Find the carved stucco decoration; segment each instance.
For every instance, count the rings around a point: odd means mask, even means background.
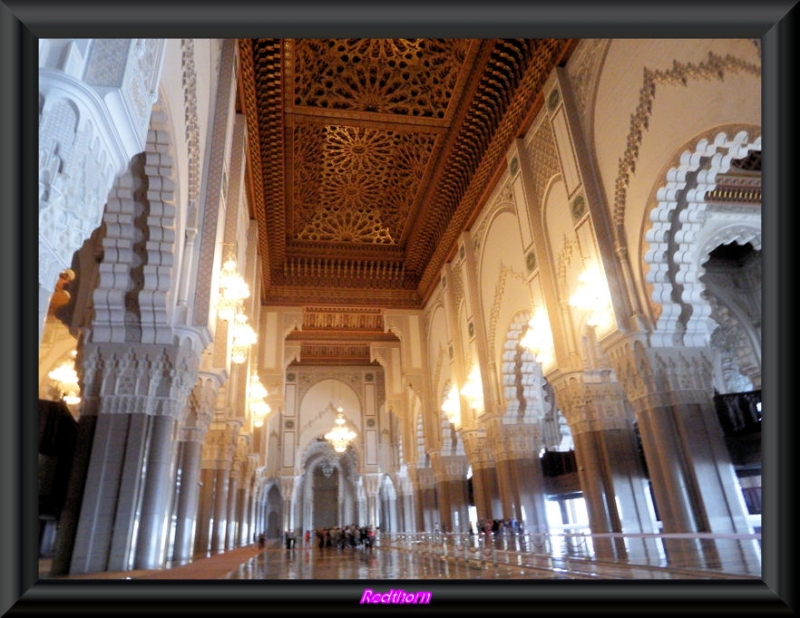
[[[280,478],[280,489],[281,497],[284,502],[287,502],[292,499],[295,486],[295,478],[290,476],[285,476]]]
[[[187,224],[188,229],[196,232],[199,224],[198,215],[198,209],[200,190],[200,175],[199,166],[200,162],[199,131],[197,105],[197,77],[194,59],[194,39],[181,39],[182,59],[182,82],[184,93],[185,142],[188,156]]]
[[[705,348],[658,348],[646,347],[642,341],[630,337],[609,349],[609,356],[614,368],[614,372],[623,388],[626,396],[636,411],[696,403],[707,403],[712,392],[712,364],[709,357],[710,351]],[[573,420],[568,416],[571,427]]]
[[[757,76],[762,75],[760,66],[730,55],[722,56],[710,52],[705,60],[698,63],[681,63],[676,60],[671,68],[664,70],[645,68],[643,72],[643,81],[640,91],[639,101],[631,116],[629,133],[626,139],[626,149],[620,158],[615,186],[613,213],[616,236],[624,237],[624,226],[627,192],[627,188],[635,169],[643,137],[648,128],[658,86],[686,85],[690,80],[724,80],[726,72],[747,73]]]
[[[603,60],[610,44],[610,39],[583,39],[578,45],[567,68],[575,99],[578,104],[580,118],[585,134],[590,127],[588,125],[589,121],[588,116],[592,106],[591,95],[597,90],[596,85],[599,78]]]
[[[538,126],[534,129],[532,139],[526,146],[526,150],[530,158],[534,188],[533,195],[533,204],[537,211],[541,211],[545,194],[551,180],[555,176],[561,172],[554,134],[547,113],[543,110],[537,118]]]
[[[505,425],[498,418],[489,423],[487,431],[488,439],[493,451],[495,461],[503,461],[517,459],[533,459],[538,457],[539,450],[544,446],[539,425],[525,424]]]
[[[716,265],[712,267],[707,262],[703,282],[707,285],[705,296],[711,307],[711,317],[717,326],[710,338],[710,345],[718,354],[718,377],[721,381],[714,384],[721,393],[750,391],[761,386],[761,262],[757,254],[753,253],[745,265]]]
[[[101,344],[87,343],[84,348],[82,386],[84,401],[83,414],[146,414],[156,416],[169,416],[179,420],[183,417],[187,398],[196,378],[197,362],[196,355],[188,349],[178,345],[167,346],[151,345]]]
[[[232,428],[226,427],[224,428],[211,428],[207,433],[205,442],[202,448],[202,467],[207,469],[210,468],[220,470],[231,470],[232,464],[236,448],[235,442],[237,434]]]
[[[451,269],[448,284],[452,301],[452,308],[457,313],[453,316],[453,323],[458,323],[458,309],[460,305],[465,299],[464,285],[461,270],[458,266]]]
[[[580,248],[576,238],[569,237],[565,234],[563,238],[562,247],[557,257],[558,279],[563,292],[560,298],[565,299],[569,297],[569,281],[568,279],[573,260],[576,256],[580,258]]]
[[[433,490],[436,486],[436,477],[433,468],[428,466],[419,466],[416,470],[417,483],[420,490]]]
[[[484,242],[487,228],[495,217],[502,211],[508,211],[516,216],[516,209],[514,197],[510,180],[507,176],[498,186],[495,190],[495,194],[488,200],[488,204],[482,211],[471,230],[470,235],[474,240],[476,252],[476,263],[480,263],[480,249]]]
[[[526,275],[501,262],[500,265],[500,274],[495,285],[494,299],[489,314],[489,325],[487,339],[487,346],[489,350],[494,350],[497,333],[497,325],[507,282],[510,279],[515,280],[522,284],[526,289],[530,290],[527,281]]]
[[[55,284],[59,272],[68,266],[72,256],[100,223],[106,198],[117,174],[122,172],[130,159],[144,145],[152,105],[156,99],[164,39],[92,39],[64,47],[63,53],[43,59],[39,79],[39,283],[48,289]],[[82,82],[70,76],[82,69]],[[115,111],[124,106],[128,113],[125,117]]]
[[[218,378],[201,375],[192,389],[189,404],[192,410],[194,416],[192,425],[198,429],[204,434],[208,429],[213,419],[219,387]]]
[[[100,223],[105,199],[116,175],[115,162],[108,152],[91,146],[101,130],[89,120],[83,120],[72,101],[61,100],[52,104],[40,121],[39,142],[39,282],[46,286],[54,285],[61,271],[68,267],[72,254]]]
[[[722,382],[717,389],[722,393],[733,393],[753,390],[754,386],[752,381],[747,377],[748,369],[759,369],[751,364],[751,360],[746,353],[749,347],[749,343],[739,324],[730,314],[726,307],[718,306],[713,301],[715,320],[721,324],[712,334],[710,342],[711,347],[719,354],[719,369]]]

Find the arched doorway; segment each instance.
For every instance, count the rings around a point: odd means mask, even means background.
[[[328,528],[342,525],[339,515],[340,474],[336,465],[331,460],[325,460],[316,466],[312,470],[313,528]]]
[[[328,441],[320,437],[311,443],[304,454],[303,465],[304,470],[298,494],[300,501],[299,507],[300,521],[304,530],[342,526],[362,522],[364,509],[363,500],[359,491],[360,481],[357,465],[357,454],[351,446],[343,453],[336,453]]]
[[[280,526],[281,516],[281,496],[277,486],[272,485],[267,494],[266,508],[267,512],[266,523],[266,537],[272,539],[279,538],[281,533]]]

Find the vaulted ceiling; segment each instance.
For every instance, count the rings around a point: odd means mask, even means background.
[[[454,252],[459,234],[470,226],[506,163],[505,157],[514,139],[523,135],[542,103],[542,86],[554,67],[565,62],[576,41],[556,39],[239,39],[240,73],[238,107],[248,121],[248,198],[257,224],[262,271],[261,304],[303,307],[303,331],[292,335],[302,341],[305,359],[356,361],[374,340],[391,336],[382,331],[383,309],[421,309],[437,283],[440,270]]]

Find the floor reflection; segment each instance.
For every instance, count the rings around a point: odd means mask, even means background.
[[[301,548],[288,550],[275,548],[263,551],[245,562],[228,575],[225,579],[244,580],[267,579],[336,579],[347,580],[370,579],[504,579],[514,578],[535,579],[567,579],[567,574],[516,568],[510,565],[486,565],[468,564],[463,561],[450,561],[434,556],[423,556],[393,549],[381,549],[369,550],[361,549]]]

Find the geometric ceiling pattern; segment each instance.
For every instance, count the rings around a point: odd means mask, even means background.
[[[262,278],[262,304],[309,307],[314,315],[328,306],[334,314],[365,312],[366,316],[384,308],[420,309],[436,286],[439,271],[455,249],[458,236],[473,221],[492,182],[505,167],[505,156],[514,139],[523,135],[542,103],[541,87],[554,67],[566,59],[576,42],[568,39],[239,39],[240,77],[237,109],[246,116],[248,140],[248,197],[258,228]]]

